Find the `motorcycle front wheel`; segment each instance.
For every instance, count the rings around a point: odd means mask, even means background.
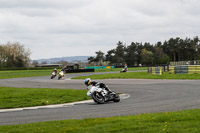
[[[114,102],[119,102],[120,100],[120,96],[117,94],[116,93],[113,99]]]
[[[101,104],[105,103],[105,100],[103,96],[101,96],[103,95],[98,92],[94,92],[91,96],[92,96],[92,98],[96,103]]]

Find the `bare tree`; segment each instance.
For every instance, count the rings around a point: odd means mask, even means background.
[[[1,63],[0,67],[24,67],[29,65],[30,61],[30,55],[31,53],[29,49],[25,49],[24,46],[17,42],[13,43],[8,42],[8,43],[4,45],[0,45],[0,65]]]

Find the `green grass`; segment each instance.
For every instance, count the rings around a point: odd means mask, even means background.
[[[37,106],[55,104],[59,104],[72,102],[86,100],[90,98],[86,95],[87,91],[88,90],[82,90],[62,89],[50,89],[26,88],[20,88],[4,87],[0,87],[0,109],[12,108],[27,107]]]
[[[24,77],[28,77],[43,76],[48,76],[48,75],[50,76],[53,69],[47,69],[45,70],[14,70],[4,71],[0,71],[0,79],[15,78]],[[95,72],[102,72],[117,71],[121,71],[121,68],[113,68],[111,69],[96,69]],[[137,68],[129,68],[129,71],[138,70],[147,70],[147,68],[145,67],[139,67]]]
[[[123,68],[113,68],[109,69],[95,69],[95,72],[105,72],[118,71],[120,72],[122,69]],[[132,68],[128,68],[128,71],[143,70],[147,70],[147,67],[130,67]]]
[[[50,77],[52,70],[53,69],[49,70],[51,69],[47,70],[16,70],[4,71],[0,71],[0,79],[12,78],[27,77],[41,76],[45,76],[49,75]]]
[[[162,75],[153,75],[149,74],[146,72],[129,72],[125,73],[120,73],[106,74],[96,75],[86,76],[76,77],[72,79],[83,79],[87,78],[96,79],[200,79],[200,74],[170,74],[167,72],[166,72]]]
[[[194,110],[189,110],[174,112],[157,113],[149,114],[141,114],[133,116],[123,116],[104,118],[96,118],[77,120],[64,120],[60,121],[42,122],[29,124],[19,125],[14,125],[0,126],[0,131],[4,133],[29,133],[27,132],[36,133],[65,133],[63,132],[70,133],[103,133],[101,132],[110,133],[142,133],[146,132],[151,133],[166,133],[164,132],[171,133],[200,133],[200,120],[199,122],[200,114],[200,109],[196,109]]]

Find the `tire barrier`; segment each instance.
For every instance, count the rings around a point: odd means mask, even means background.
[[[115,68],[115,66],[94,66],[90,67],[85,67],[85,69],[108,69]]]
[[[163,67],[149,67],[148,70],[149,75],[150,74],[159,75],[163,75],[164,69],[163,71]]]
[[[200,65],[184,65],[182,66],[170,66],[169,69],[169,73],[172,74],[200,74]]]

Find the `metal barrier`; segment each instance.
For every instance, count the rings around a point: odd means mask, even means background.
[[[191,61],[180,61],[174,62],[170,62],[170,66],[175,66],[188,65],[200,65],[200,60],[193,60]]]
[[[164,70],[163,67],[149,67],[148,69],[148,73],[151,74],[159,75],[163,75]]]

